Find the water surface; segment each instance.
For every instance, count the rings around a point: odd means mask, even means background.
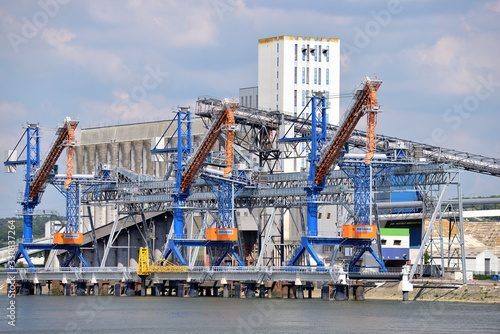
[[[0,325],[0,332],[15,333],[186,333],[385,333],[500,333],[500,305],[490,304],[456,303],[414,301],[409,302],[395,301],[339,301],[271,299],[229,299],[209,297],[193,298],[163,297],[108,297],[16,296],[16,327],[8,326],[7,313],[10,299],[3,295],[0,299],[2,318]]]

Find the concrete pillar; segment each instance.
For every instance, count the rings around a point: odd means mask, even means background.
[[[188,296],[191,297],[199,297],[199,283],[195,282],[191,282],[189,285]]]
[[[131,142],[123,142],[119,143],[119,166],[117,167],[131,168]]]
[[[74,163],[75,170],[75,174],[84,174],[85,164],[84,158],[85,148],[82,146],[76,146],[74,147],[74,151],[75,165]]]
[[[185,284],[183,283],[178,283],[177,290],[177,297],[185,297]]]
[[[146,277],[148,276],[143,275],[139,276],[141,277],[141,296],[145,296],[147,295],[146,290]]]
[[[259,288],[259,298],[265,298],[265,285],[266,284],[262,283]]]
[[[156,167],[155,175],[161,178],[162,178],[165,176],[167,169],[167,163],[165,162],[155,162],[155,169]]]
[[[223,287],[223,298],[229,298],[230,294],[230,289],[229,284],[224,284]]]
[[[340,301],[342,301],[346,299],[346,286],[341,284],[337,284],[339,285],[335,285],[335,300]]]
[[[102,295],[103,295],[107,296],[109,293],[109,282],[107,279],[106,281],[102,281],[101,285],[102,287]]]
[[[143,172],[149,175],[154,175],[154,172],[153,163],[151,159],[151,152],[150,154],[151,146],[151,141],[149,140],[144,140],[143,143],[142,161],[143,167]]]
[[[121,282],[118,282],[114,284],[114,296],[121,296]]]
[[[64,285],[64,292],[65,296],[71,296],[72,294],[72,283],[67,283],[65,284]]]
[[[93,294],[94,296],[98,296],[99,294],[99,285],[98,283],[94,283],[93,288]]]
[[[322,300],[326,300],[329,301],[330,299],[330,286],[328,285],[323,285],[321,291],[321,296]]]
[[[106,164],[107,162],[107,144],[97,144],[96,147],[96,166],[100,163]]]
[[[131,296],[135,296],[135,286],[136,282],[134,281],[127,281],[126,284],[125,291],[125,295],[130,297]]]
[[[94,145],[86,145],[84,148],[84,173],[87,174],[93,174],[95,170],[96,152],[96,146]]]
[[[35,286],[35,295],[42,295],[42,288],[40,283],[36,283]]]
[[[85,281],[80,281],[80,280],[76,282],[76,295],[79,296],[83,296],[85,295],[85,291],[87,286],[87,282]]]
[[[296,285],[297,293],[297,297],[295,298],[300,299],[304,299],[304,292],[303,287],[302,285],[298,285],[297,287]]]
[[[355,288],[355,300],[364,300],[365,298],[365,292],[364,285],[360,285]]]
[[[248,298],[255,298],[256,296],[256,283],[252,282],[247,282],[246,285],[245,297]]]
[[[142,141],[133,141],[132,144],[131,166],[131,170],[135,172],[140,174],[143,173],[142,167],[143,167],[142,163],[143,153],[143,145]]]
[[[409,280],[410,267],[408,265],[404,265],[406,266],[403,266],[402,275],[402,279],[399,284],[398,289],[398,291],[402,291],[403,293],[403,301],[407,301],[408,300],[408,296],[410,291],[413,291],[413,285]]]
[[[161,296],[162,286],[162,284],[160,283],[155,283],[154,286],[154,288],[152,292],[152,295],[157,296]]]
[[[108,143],[107,146],[107,163],[111,165],[118,166],[119,147],[118,143]]]
[[[240,283],[234,283],[234,298],[242,298],[242,284]]]
[[[207,297],[211,297],[212,295],[212,288],[208,287],[206,290],[206,295]],[[216,288],[217,287],[214,287],[214,291]]]

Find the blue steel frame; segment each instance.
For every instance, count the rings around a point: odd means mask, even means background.
[[[79,233],[79,212],[80,204],[79,206],[80,198],[80,185],[76,182],[72,182],[69,186],[67,190],[66,201],[66,217],[67,221],[66,228],[66,233]]]
[[[71,261],[75,256],[79,257],[83,265],[88,266],[80,251],[80,246],[76,245],[42,244],[33,244],[33,235],[32,229],[34,208],[40,203],[42,192],[32,201],[30,199],[30,188],[36,169],[40,167],[40,138],[38,125],[29,125],[14,148],[15,151],[26,136],[26,144],[18,156],[21,156],[26,150],[26,160],[19,160],[11,161],[11,156],[3,163],[6,165],[26,165],[25,184],[25,190],[22,203],[23,209],[23,242],[18,244],[18,250],[13,261],[9,262],[12,268],[20,258],[24,257],[30,267],[35,267],[30,258],[28,252],[29,249],[38,250],[49,250],[56,249],[67,250],[70,255],[64,266],[68,266]],[[77,198],[75,208],[75,200],[71,201],[67,200],[67,217],[69,225],[79,227],[74,222],[78,214],[78,208],[79,198]],[[71,189],[76,189],[73,182],[68,189],[68,195]],[[66,231],[69,233],[73,231]]]
[[[174,119],[167,128],[162,137],[163,138],[172,124],[177,120],[177,128],[167,142],[166,147],[177,132],[177,148],[160,148],[156,147],[151,151],[152,153],[177,152],[175,192],[173,196],[174,200],[174,239],[167,241],[167,247],[163,256],[166,260],[171,253],[177,258],[182,265],[187,265],[178,247],[194,247],[199,246],[225,248],[224,257],[230,252],[233,254],[240,265],[244,265],[235,252],[232,243],[202,240],[190,240],[184,238],[184,210],[185,202],[189,194],[189,189],[185,192],[181,193],[182,174],[184,170],[187,160],[191,154],[192,150],[191,122],[190,111],[181,108]],[[223,201],[222,206],[224,207],[227,201]],[[219,265],[223,257],[218,260]]]
[[[308,187],[305,189],[307,193],[307,234],[301,238],[301,243],[295,255],[290,261],[288,265],[293,266],[305,252],[309,253],[317,266],[324,267],[324,263],[319,258],[314,250],[313,245],[350,245],[356,247],[358,256],[353,257],[349,266],[350,271],[365,251],[370,252],[380,266],[382,271],[387,271],[383,263],[371,248],[371,239],[365,239],[330,238],[318,236],[318,196],[324,188],[324,179],[322,184],[318,186],[315,185],[316,171],[317,163],[320,157],[321,152],[327,141],[327,133],[326,128],[327,122],[326,105],[326,101],[324,97],[313,96],[294,123],[295,124],[311,102],[311,136],[298,138],[282,138],[279,140],[283,142],[311,140],[311,151],[308,158],[310,165],[308,183]],[[370,175],[368,166],[368,180],[364,176],[359,179],[353,178],[355,183],[355,212],[361,211],[358,215],[369,221],[369,198],[369,193]]]
[[[354,182],[354,224],[365,225],[371,225],[370,216],[370,165],[371,165],[372,171],[377,170],[371,177],[373,182],[384,175],[389,176],[389,184],[391,177],[391,172],[396,165],[392,164],[376,163],[374,159],[371,164],[367,164],[364,163],[364,158],[359,160],[345,160],[341,166],[341,168],[348,177]]]
[[[203,174],[203,178],[208,182],[211,187],[212,191],[216,197],[218,202],[218,219],[216,223],[216,228],[234,228],[233,213],[233,198],[237,197],[245,187],[245,183],[233,183],[229,177],[228,179],[222,178],[213,178]]]
[[[23,155],[26,151],[26,160],[19,160],[19,159],[12,161],[12,153],[4,163],[6,166],[11,165],[15,166],[20,165],[26,165],[25,184],[25,190],[22,203],[23,209],[23,243],[31,243],[33,240],[32,232],[33,212],[34,209],[39,202],[40,194],[34,201],[30,201],[30,187],[33,175],[36,169],[40,167],[40,153],[39,130],[38,125],[29,125],[14,148],[13,151],[17,150],[24,138],[26,141],[26,145],[21,150],[18,157]]]
[[[317,163],[320,157],[320,154],[327,141],[327,124],[326,101],[325,97],[321,96],[313,96],[306,106],[298,116],[291,128],[295,126],[295,123],[298,123],[301,116],[308,107],[311,106],[311,113],[303,122],[303,127],[310,118],[311,124],[311,134],[309,137],[291,138],[285,138],[288,132],[285,135],[285,137],[280,139],[281,142],[299,141],[310,140],[311,144],[311,150],[308,157],[309,165],[308,187],[304,188],[307,194],[307,235],[302,237],[300,247],[288,265],[293,266],[306,250],[309,253],[318,266],[325,266],[319,258],[313,248],[313,244],[317,241],[318,231],[318,204],[317,197],[324,188],[324,183],[318,186],[315,185],[316,171]],[[327,242],[326,239],[322,238],[323,242]]]

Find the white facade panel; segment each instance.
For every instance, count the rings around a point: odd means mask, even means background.
[[[259,40],[258,79],[259,95],[259,109],[268,110],[278,110],[293,115],[299,114],[307,102],[307,97],[311,95],[311,91],[326,91],[329,98],[329,124],[339,124],[339,108],[340,52],[340,43],[338,39],[315,38],[305,37],[282,36]]]

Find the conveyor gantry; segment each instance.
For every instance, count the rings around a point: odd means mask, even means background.
[[[331,141],[326,146],[317,164],[315,180],[314,182],[315,186],[320,186],[323,182],[328,172],[339,156],[344,146],[348,140],[362,116],[367,112],[376,108],[378,109],[376,93],[381,84],[382,80],[370,80],[368,79],[363,82],[363,86],[355,93],[352,106],[350,108]]]
[[[237,103],[225,103],[223,107],[218,113],[204,138],[193,155],[188,161],[182,173],[182,179],[180,187],[180,193],[186,193],[203,164],[219,137],[228,119],[230,113],[233,113],[237,106]],[[234,118],[232,118],[233,122],[234,125]]]

